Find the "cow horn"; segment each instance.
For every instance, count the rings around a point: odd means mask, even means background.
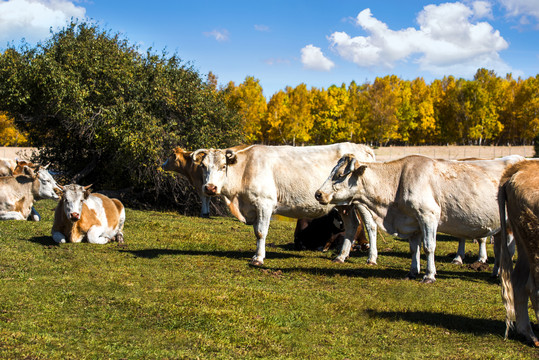
[[[199,149],[191,153],[191,157],[196,164],[201,164],[201,163],[208,152],[208,150],[204,149]]]
[[[227,160],[227,164],[229,165],[234,164],[237,162],[237,155],[233,150],[229,149],[227,149],[225,155]]]

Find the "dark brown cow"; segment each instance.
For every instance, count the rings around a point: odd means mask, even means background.
[[[304,218],[298,219],[294,234],[294,246],[296,250],[317,250],[326,251],[334,246],[338,246],[344,238],[344,224],[337,210],[333,210],[325,216],[313,219]],[[353,241],[354,246],[360,246],[363,251],[369,248],[363,226],[359,226]]]

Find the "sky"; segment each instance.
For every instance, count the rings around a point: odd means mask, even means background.
[[[539,74],[539,0],[420,1],[416,0],[332,0],[261,0],[257,1],[171,0],[138,1],[130,0],[0,0],[0,52],[10,44],[19,45],[22,39],[33,45],[50,37],[50,31],[57,31],[74,19],[95,22],[102,29],[117,33],[144,52],[150,47],[158,53],[176,54],[204,77],[210,71],[217,76],[219,85],[224,86],[232,81],[238,86],[249,75],[259,80],[267,100],[276,92],[305,83],[308,87],[327,88],[332,85],[373,82],[376,77],[395,75],[408,81],[422,76],[427,82],[450,75],[471,79],[479,67],[494,70],[500,77],[512,72],[513,77],[527,78]]]

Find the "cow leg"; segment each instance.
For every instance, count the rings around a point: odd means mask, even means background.
[[[530,282],[530,268],[524,247],[522,246],[518,246],[518,258],[514,270],[511,275],[511,281],[513,285],[514,302],[516,319],[516,332],[525,336],[528,341],[532,341],[537,346],[539,342],[531,327],[528,314],[528,293],[527,286]]]
[[[424,222],[422,231],[423,235],[423,245],[427,260],[425,275],[422,281],[424,283],[433,283],[435,280],[436,271],[435,262],[436,235],[437,226],[436,225],[437,221],[432,221],[430,222]]]
[[[270,223],[271,217],[271,211],[267,211],[263,209],[259,213],[258,217],[256,221],[253,225],[254,232],[257,239],[257,247],[256,252],[251,261],[251,264],[255,266],[262,266],[264,262],[265,256],[265,243]]]
[[[378,253],[377,252],[377,227],[376,223],[373,218],[371,213],[368,209],[361,205],[357,205],[356,207],[361,217],[362,222],[365,226],[369,240],[369,256],[366,264],[372,265],[376,265]]]
[[[13,211],[9,211],[11,212],[6,212],[2,214],[0,214],[0,220],[26,220],[23,215],[19,212]]]
[[[461,238],[458,241],[458,249],[455,257],[452,261],[453,265],[454,264],[462,265],[465,255],[465,239]]]
[[[53,240],[57,243],[66,243],[66,240],[65,235],[59,232],[52,232],[52,236]]]
[[[89,243],[96,244],[105,244],[109,242],[109,239],[103,236],[104,230],[102,226],[91,226],[86,235]]]
[[[419,235],[415,235],[409,239],[409,243],[411,255],[411,266],[410,271],[405,278],[406,280],[415,279],[418,275],[420,271],[420,258],[421,236]]]
[[[488,258],[486,246],[488,239],[487,237],[483,237],[478,239],[479,247],[479,253],[477,262],[485,263],[485,265],[488,261]]]
[[[41,217],[37,210],[33,207],[31,208],[31,212],[27,220],[32,221],[36,221],[36,222],[41,220]]]
[[[210,216],[210,204],[211,198],[202,194],[198,194],[200,195],[201,204],[202,202],[201,212],[200,216],[203,218],[209,218]]]
[[[342,246],[340,254],[333,260],[334,262],[343,263],[345,262],[349,255],[352,243],[354,239],[357,229],[359,225],[359,220],[357,217],[353,207],[351,206],[338,206],[337,209],[343,221],[345,232]]]

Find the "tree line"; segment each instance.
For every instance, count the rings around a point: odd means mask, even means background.
[[[406,81],[394,75],[376,78],[373,83],[358,84],[353,81],[348,85],[331,86],[327,89],[309,88],[304,84],[286,88],[276,93],[266,102],[259,80],[249,75],[239,86],[231,82],[221,90],[229,107],[241,115],[244,135],[249,142],[271,144],[325,144],[343,141],[351,141],[376,145],[399,144],[419,145],[424,144],[530,144],[539,133],[539,76],[514,79],[510,73],[503,79],[493,71],[482,68],[477,71],[472,81],[448,76],[428,84],[421,78]]]

